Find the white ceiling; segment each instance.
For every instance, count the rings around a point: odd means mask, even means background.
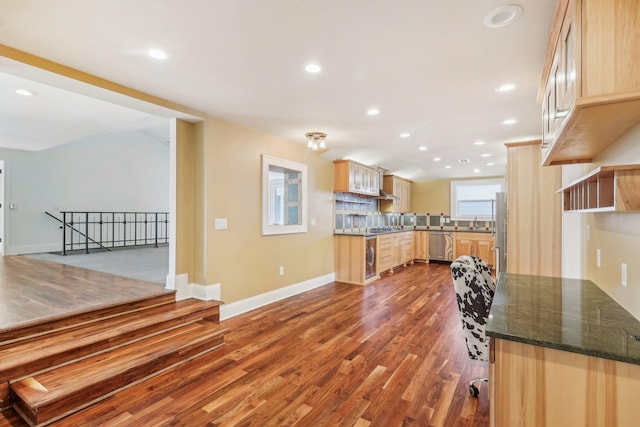
[[[506,158],[505,142],[540,138],[541,115],[536,96],[550,30],[555,0],[513,0],[525,10],[520,18],[510,26],[491,30],[482,24],[486,13],[512,2],[496,0],[227,0],[0,0],[0,43],[4,44],[258,130],[304,144],[307,131],[326,131],[329,150],[322,155],[330,159],[348,158],[381,167],[413,180],[503,175]],[[17,67],[0,60],[0,145],[26,149],[38,149],[110,130],[165,126],[167,120],[35,83],[28,87],[39,95],[25,99],[14,94],[16,84],[29,85],[24,81],[16,81]],[[165,61],[154,60],[145,53],[150,48],[163,49],[169,55]],[[315,76],[304,72],[304,65],[310,62],[318,62],[324,70]],[[513,92],[497,93],[493,89],[509,81],[517,86]],[[499,123],[506,118],[517,118],[518,123],[507,127]],[[367,109],[376,106],[380,111],[379,116],[367,116]],[[459,158],[470,158],[468,165],[457,164]],[[488,142],[483,147],[471,144],[479,139]],[[408,138],[399,138],[404,131],[412,135]]]

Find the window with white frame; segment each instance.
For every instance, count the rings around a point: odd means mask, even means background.
[[[451,219],[456,220],[493,220],[492,216],[495,208],[496,193],[504,191],[504,180],[501,178],[494,178],[490,179],[462,180],[451,180]]]

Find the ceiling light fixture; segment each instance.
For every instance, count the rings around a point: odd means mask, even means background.
[[[428,148],[425,146],[421,146],[417,149],[419,149],[419,151],[427,151]]]
[[[479,173],[480,171],[480,169],[474,169],[473,172],[475,173]]]
[[[495,89],[495,92],[506,92],[514,90],[516,87],[516,85],[511,83],[507,83],[500,86]]]
[[[379,109],[375,108],[371,108],[367,111],[367,115],[371,116],[375,116],[380,114],[380,113]]]
[[[518,122],[516,121],[518,120],[511,118],[509,119],[507,119],[501,122],[502,125],[512,125]]]
[[[479,155],[481,156],[479,157],[490,157],[493,155],[490,153],[484,153]]]
[[[27,89],[18,89],[17,88],[16,93],[23,96],[35,96],[36,94],[35,92]]]
[[[411,136],[410,133],[408,133],[404,132],[406,133],[401,133],[400,136],[402,138],[407,138]]]
[[[451,169],[451,165],[445,165],[444,168],[447,169]]]
[[[152,49],[147,52],[150,57],[163,60],[163,59],[167,59],[167,55],[164,51],[157,49]]]
[[[493,162],[488,162],[490,163],[486,163],[485,166],[493,166],[496,164]]]
[[[476,141],[472,144],[480,146],[481,145],[485,145],[486,143],[485,141],[480,140]]]
[[[441,159],[440,157],[434,157],[433,160],[434,162],[438,162],[442,160]]]
[[[326,144],[325,140],[327,135],[326,133],[318,132],[309,132],[305,134],[307,141],[307,146],[314,151],[322,150],[326,149]]]
[[[459,159],[458,162],[459,164],[463,164],[470,163],[470,160],[467,158],[463,159]]]
[[[321,72],[322,71],[322,67],[319,65],[315,63],[310,63],[305,66],[305,71],[311,74],[316,74]]]
[[[516,21],[523,13],[523,8],[518,5],[509,5],[505,6],[499,7],[486,14],[483,20],[484,25],[489,28],[499,28],[504,27]]]

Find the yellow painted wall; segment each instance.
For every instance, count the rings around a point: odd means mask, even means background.
[[[450,215],[451,179],[441,179],[439,180],[413,182],[413,188],[412,207],[414,212],[421,213],[439,214]],[[496,176],[492,177],[484,177],[480,179],[493,178],[503,178],[503,176]],[[464,178],[465,180],[472,178]]]
[[[420,213],[442,214],[449,215],[450,209],[450,179],[437,180],[414,182],[413,186],[412,205],[414,211]]]
[[[590,240],[587,240],[586,230],[581,234],[582,244],[585,250],[585,278],[593,281],[621,305],[640,320],[640,265],[637,258],[640,253],[640,213],[632,212],[630,213],[601,213],[585,214],[585,227],[590,225]],[[632,129],[613,145],[594,159],[594,164],[585,165],[585,173],[601,165],[630,164],[640,163],[640,124]],[[626,288],[621,286],[621,263],[626,263],[628,270],[628,284]],[[596,267],[596,251],[599,247],[601,251],[601,268]]]
[[[220,283],[222,300],[229,303],[333,273],[333,243],[332,198],[333,164],[306,148],[306,144],[289,141],[207,116],[206,121],[194,124],[178,119],[176,126],[176,274],[188,273],[189,282],[207,285]],[[271,236],[261,236],[261,153],[306,164],[308,168],[308,217],[316,220],[316,226],[310,226],[307,233]],[[0,44],[0,57],[5,57],[121,94],[199,117],[206,117],[204,113],[68,67],[28,53]],[[214,218],[228,218],[228,230],[214,230]],[[279,276],[279,266],[284,266],[285,275]]]
[[[205,284],[221,284],[222,300],[228,303],[243,299],[334,272],[332,207],[333,165],[302,144],[285,140],[214,118],[208,118],[206,123],[204,153],[205,164],[206,242],[206,275]],[[308,168],[308,218],[316,221],[316,226],[308,226],[308,233],[267,236],[261,236],[261,158],[262,154],[306,164]],[[215,218],[228,218],[228,230],[215,230],[213,226]],[[284,266],[285,275],[279,276],[279,266]]]

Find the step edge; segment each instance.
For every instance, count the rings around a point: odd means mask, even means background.
[[[61,420],[66,417],[89,407],[121,391],[141,383],[185,363],[193,360],[199,357],[223,347],[225,345],[224,341],[212,347],[191,356],[157,371],[155,371],[146,376],[136,380],[89,401],[64,413],[40,423],[32,423],[31,420],[24,419],[32,427],[42,427]],[[12,407],[23,416],[21,411],[16,407],[20,406],[15,402]]]
[[[173,348],[153,358],[156,359],[173,354],[178,351],[183,350],[186,348],[193,347],[204,344],[212,338],[216,338],[222,335],[223,345],[224,343],[224,334],[228,331],[225,329],[215,329],[199,336],[197,340],[190,341],[187,346],[183,346],[179,348]],[[46,369],[32,375],[28,375],[24,376],[18,380],[12,381],[10,383],[10,387],[14,384],[39,374],[45,373],[54,369],[64,367],[79,361],[86,360],[93,356],[97,356],[105,353],[109,351],[109,349],[92,354],[88,357],[77,360],[73,360],[51,369]],[[11,389],[12,393],[17,397],[24,400],[24,397],[19,395],[15,390]],[[132,343],[130,342],[124,344],[116,348],[116,350],[129,344],[134,344],[142,340],[138,340]],[[54,397],[50,402],[54,402],[62,398],[66,395],[62,395],[58,397]],[[93,383],[85,383],[83,387],[88,387],[88,385]],[[30,406],[37,407],[43,405],[34,405],[29,403]],[[74,391],[75,392],[81,392],[82,388]],[[116,375],[120,375],[123,373],[121,372]],[[171,331],[162,331],[166,333]],[[133,369],[132,367],[127,370]],[[103,381],[104,379],[99,380]]]

